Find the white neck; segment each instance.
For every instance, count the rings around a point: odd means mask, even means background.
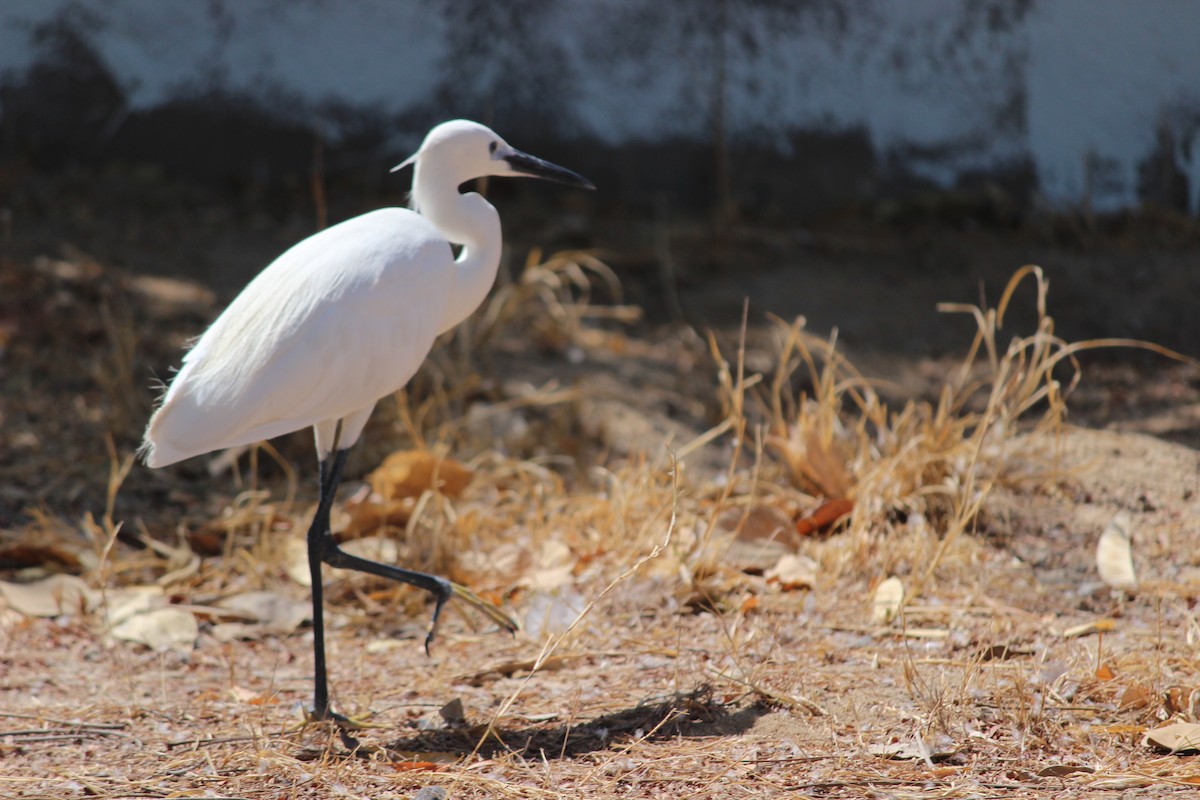
[[[502,237],[498,212],[483,197],[475,193],[460,194],[457,187],[462,181],[446,170],[440,170],[434,165],[418,164],[414,173],[413,194],[417,210],[437,227],[449,242],[462,245],[463,249],[455,263],[454,285],[442,316],[440,331],[444,332],[457,325],[477,309],[486,297],[495,280],[501,255]]]

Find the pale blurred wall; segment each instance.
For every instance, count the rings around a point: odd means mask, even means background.
[[[33,64],[51,57],[45,31],[51,22],[68,25],[88,44],[125,94],[124,115],[215,89],[255,99],[271,114],[305,123],[319,117],[335,140],[349,109],[397,121],[393,145],[398,154],[414,146],[426,120],[461,114],[493,121],[506,132],[525,127],[563,138],[586,136],[609,145],[716,138],[775,150],[785,156],[805,142],[796,132],[853,132],[867,141],[876,172],[897,172],[949,187],[965,175],[1023,169],[1032,176],[1036,203],[1055,208],[1086,204],[1100,211],[1133,206],[1146,197],[1147,164],[1166,159],[1200,204],[1200,8],[1193,0],[931,0],[897,3],[866,0],[696,0],[671,4],[628,0],[466,0],[437,2],[382,0],[5,0],[0,6],[0,72],[8,84],[19,83]]]

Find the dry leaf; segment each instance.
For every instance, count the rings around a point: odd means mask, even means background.
[[[756,506],[744,512],[739,510],[728,512],[719,519],[718,526],[724,531],[733,532],[721,560],[734,569],[753,574],[761,574],[777,563],[781,556],[794,551],[800,540],[793,534],[791,519],[768,506]]]
[[[394,750],[388,749],[387,754],[391,760],[390,765],[394,771],[400,772],[419,771],[435,771],[456,764],[462,757],[451,752],[419,752]],[[435,800],[444,800],[447,796],[445,790],[440,787],[426,787],[413,796]]]
[[[1167,712],[1172,715],[1181,715],[1190,721],[1196,721],[1200,711],[1200,689],[1177,685],[1168,688],[1164,693],[1164,706]]]
[[[473,472],[462,464],[429,451],[414,450],[393,452],[371,475],[369,480],[373,490],[386,501],[419,496],[425,491],[434,489],[451,498],[461,495],[473,477]]]
[[[1148,744],[1167,751],[1173,754],[1187,753],[1200,751],[1200,724],[1192,722],[1180,722],[1147,731],[1143,744]]]
[[[349,520],[341,530],[339,537],[343,540],[354,540],[378,533],[382,527],[402,528],[406,526],[416,506],[416,498],[407,497],[397,500],[388,500],[377,502],[371,499],[365,499],[358,502],[348,502],[344,507],[349,516]]]
[[[198,626],[193,614],[177,608],[165,607],[132,616],[111,629],[111,635],[117,639],[143,644],[156,651],[176,650],[189,651],[193,648],[198,634]]]
[[[848,498],[843,497],[830,500],[822,504],[809,516],[795,521],[796,532],[803,536],[810,535],[831,526],[839,520],[853,511],[854,501]]]
[[[911,740],[880,745],[872,745],[867,749],[871,754],[894,760],[921,760],[931,765],[935,762],[948,760],[957,754],[949,737],[939,736],[936,742],[928,742],[919,736],[914,736]]]
[[[439,709],[439,714],[446,723],[450,725],[460,725],[466,723],[465,707],[461,698],[457,697],[447,703]]]
[[[1038,777],[1062,777],[1077,773],[1094,774],[1095,770],[1089,767],[1077,765],[1054,765],[1040,770],[1037,774]]]
[[[510,677],[518,673],[531,672],[536,667],[543,672],[561,669],[572,660],[577,660],[581,656],[571,655],[560,655],[546,657],[539,666],[536,659],[508,660],[491,666],[481,671],[460,676],[456,679],[474,686],[482,685],[486,680],[501,677]]]
[[[236,701],[254,706],[276,705],[280,702],[279,697],[273,691],[262,692],[235,685],[230,688],[230,693]]]
[[[272,591],[253,591],[239,594],[224,598],[217,603],[217,607],[235,611],[269,628],[272,632],[286,634],[291,633],[308,618],[310,611],[309,604]]]
[[[106,608],[107,612],[106,621],[110,627],[118,625],[134,616],[167,606],[168,601],[161,587],[153,585],[126,587],[108,592]]]
[[[811,589],[814,585],[819,565],[812,559],[806,556],[794,554],[786,554],[780,558],[776,565],[766,572],[765,576],[768,582],[777,584],[782,591],[790,591],[800,589]]]
[[[891,622],[898,614],[904,599],[904,589],[903,584],[899,578],[894,576],[886,579],[877,586],[873,596],[872,621],[878,624],[886,624]]]
[[[75,576],[58,574],[35,582],[23,584],[0,581],[0,593],[11,608],[28,616],[53,617],[69,613],[92,611],[99,603],[99,593],[93,590],[81,579]]]
[[[311,616],[311,608],[309,603],[292,599],[276,592],[266,591],[256,591],[243,593],[222,599],[216,606],[234,611],[250,622],[231,622],[214,625],[211,634],[220,641],[256,639],[268,634],[284,636],[289,635]]]
[[[1119,711],[1126,711],[1143,709],[1149,706],[1152,698],[1152,694],[1149,688],[1141,684],[1136,683],[1132,683],[1127,686],[1122,694],[1118,707]]]
[[[1132,527],[1130,515],[1123,511],[1115,515],[1103,532],[1099,540],[1096,552],[1096,562],[1098,571],[1102,580],[1111,587],[1119,589],[1131,589],[1137,584],[1132,557],[1131,544]]]
[[[775,508],[765,505],[757,505],[745,510],[734,509],[722,514],[717,523],[720,530],[734,533],[739,539],[750,542],[769,541],[778,541],[790,548],[800,543],[793,531],[793,527],[790,518]]]

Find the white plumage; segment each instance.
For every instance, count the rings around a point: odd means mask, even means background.
[[[354,443],[377,399],[402,388],[417,370],[443,327],[442,313],[455,286],[455,263],[449,244],[426,218],[408,209],[390,208],[372,212],[332,227],[293,246],[259,274],[227,308],[185,356],[184,361],[146,432],[146,464],[156,468],[215,450],[249,444],[307,427],[345,418],[342,443]]]

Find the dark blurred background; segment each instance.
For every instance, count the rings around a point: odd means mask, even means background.
[[[725,353],[735,352],[744,299],[749,299],[748,370],[772,369],[769,315],[806,315],[811,332],[830,335],[866,375],[890,381],[890,399],[935,398],[976,333],[970,316],[938,314],[938,301],[995,305],[1013,273],[1028,262],[1044,266],[1050,282],[1048,308],[1063,339],[1131,336],[1200,357],[1200,58],[1200,14],[1189,0],[929,0],[895,3],[860,0],[438,0],[1,0],[0,5],[0,526],[98,512],[107,503],[104,475],[137,447],[161,379],[168,380],[185,346],[254,275],[288,246],[324,227],[369,209],[405,203],[411,173],[389,173],[437,122],[462,115],[491,125],[513,145],[588,175],[598,187],[592,194],[532,181],[492,180],[484,189],[502,213],[506,245],[499,282],[512,281],[533,249],[591,248],[619,274],[626,301],[646,310],[641,324],[615,332],[651,345],[602,365],[537,339],[538,308],[525,309],[503,361],[498,344],[477,382],[452,385],[459,416],[475,401],[504,402],[514,374],[532,386],[599,379],[644,415],[699,431],[719,420],[705,331],[713,329]],[[1142,350],[1113,349],[1085,355],[1086,382],[1072,398],[1072,421],[1143,431],[1200,444],[1200,372]],[[121,490],[124,511],[171,528],[173,509],[202,505],[185,479],[206,469],[197,460],[175,472],[135,469]],[[1038,308],[1031,280],[1016,293],[1002,335],[1031,333]],[[356,457],[350,471],[370,469],[404,437],[382,412],[373,451]],[[566,431],[599,423],[555,406],[537,423]],[[311,450],[307,432],[277,443],[286,457],[305,464]],[[612,426],[630,440],[658,441],[624,417]],[[583,446],[573,440],[552,445],[553,454]],[[221,514],[217,496],[199,518]]]
[[[1200,211],[1200,16],[1189,2],[1090,0],[942,0],[906,4],[842,0],[699,0],[657,4],[635,0],[467,0],[432,2],[294,0],[7,0],[0,7],[0,233],[9,256],[20,260],[78,247],[104,264],[137,272],[193,277],[227,297],[288,244],[323,226],[376,206],[403,203],[409,176],[387,174],[437,121],[462,115],[489,124],[514,144],[592,176],[600,191],[586,197],[517,181],[493,181],[488,191],[503,212],[511,264],[520,264],[529,246],[600,248],[653,321],[679,317],[718,324],[737,318],[745,295],[756,312],[805,313],[820,327],[840,326],[851,345],[925,353],[962,340],[933,310],[936,300],[977,301],[1026,261],[1042,262],[1054,285],[1051,303],[1067,336],[1132,335],[1200,354],[1196,216]]]

